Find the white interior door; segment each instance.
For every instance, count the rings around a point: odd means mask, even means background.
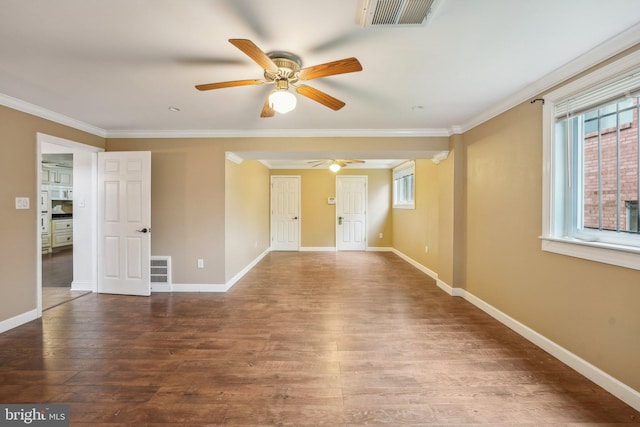
[[[367,231],[366,222],[367,200],[367,176],[347,176],[337,175],[336,217],[336,238],[337,250],[366,250],[366,241]]]
[[[98,152],[98,292],[106,293],[150,296],[150,233],[151,229],[150,190],[151,185],[150,181],[151,157],[150,152]]]
[[[300,176],[271,176],[271,246],[272,250],[281,251],[297,251],[300,247]]]

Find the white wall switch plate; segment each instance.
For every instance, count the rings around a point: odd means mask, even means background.
[[[30,205],[30,199],[27,197],[16,197],[15,200],[15,208],[18,209],[29,209]]]

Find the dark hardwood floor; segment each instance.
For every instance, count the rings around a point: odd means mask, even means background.
[[[639,413],[460,298],[452,298],[436,287],[434,281],[391,253],[270,253],[226,294],[155,294],[148,298],[91,294],[44,312],[43,321],[35,321],[0,335],[0,403],[68,403],[73,426],[251,426],[270,425],[319,426],[404,425],[583,426],[640,425]]]
[[[73,248],[71,247],[55,248],[53,251],[42,255],[42,287],[70,287],[73,280]]]
[[[42,255],[42,307],[43,311],[50,309],[58,305],[62,304],[89,293],[89,291],[72,291],[71,288],[73,280],[73,247],[55,248],[53,251]]]

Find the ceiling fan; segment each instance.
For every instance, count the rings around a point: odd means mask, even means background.
[[[331,159],[329,160],[319,160],[309,161],[308,163],[312,165],[312,167],[317,167],[325,164],[329,164],[329,169],[334,172],[338,171],[343,167],[349,166],[347,164],[358,163],[365,163],[365,160],[345,159]]]
[[[289,91],[289,87],[294,87],[296,92],[336,111],[344,107],[345,103],[319,90],[304,84],[298,84],[299,81],[305,81],[328,76],[361,71],[362,67],[358,60],[353,57],[321,64],[301,69],[302,63],[299,57],[291,53],[278,51],[265,53],[251,41],[246,39],[229,39],[229,42],[239,49],[264,69],[264,79],[250,79],[195,85],[196,89],[203,91],[230,87],[251,85],[274,84],[275,88],[269,95],[263,106],[260,117],[265,118],[274,116],[276,112],[285,113],[295,108],[296,100],[295,96]]]

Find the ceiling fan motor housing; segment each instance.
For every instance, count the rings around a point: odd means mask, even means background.
[[[268,54],[268,55],[278,68],[278,72],[271,72],[265,69],[264,75],[266,80],[270,82],[282,79],[286,79],[291,83],[298,81],[297,74],[301,69],[302,62],[298,57],[292,54],[283,52],[273,52]]]

